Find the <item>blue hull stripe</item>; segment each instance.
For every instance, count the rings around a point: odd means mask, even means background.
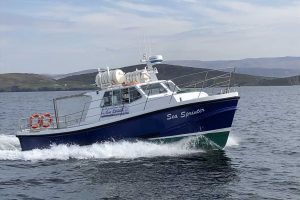
[[[232,97],[229,98],[183,105],[140,115],[103,125],[87,129],[79,130],[71,132],[67,132],[43,135],[17,135],[20,141],[22,150],[29,150],[39,148],[48,148],[53,144],[68,144],[89,145],[98,142],[110,140],[133,139],[143,139],[164,137],[190,133],[200,132],[231,127],[239,97]]]

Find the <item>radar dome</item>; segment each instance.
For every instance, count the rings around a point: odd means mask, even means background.
[[[158,64],[162,62],[163,60],[163,56],[161,55],[157,55],[153,56],[150,56],[149,58],[149,62],[152,64]]]

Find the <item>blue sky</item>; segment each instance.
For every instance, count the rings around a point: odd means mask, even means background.
[[[300,56],[300,1],[284,0],[255,0],[251,1],[233,0],[184,0],[148,1],[68,0],[64,1],[58,0],[0,0],[0,73],[18,72],[39,73],[65,73],[100,67],[109,66],[114,68],[138,63],[144,50],[153,54],[161,54],[168,60],[188,59],[207,60],[221,60],[257,57]]]

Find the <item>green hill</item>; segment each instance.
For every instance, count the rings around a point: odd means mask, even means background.
[[[7,74],[0,74],[0,91],[27,91],[42,90],[46,90],[55,89],[57,86],[56,81],[48,77],[42,75],[34,74],[30,74],[24,73],[26,74],[20,73],[11,73]]]
[[[93,89],[96,87],[94,86],[84,84],[80,81],[72,83],[73,82],[61,82],[43,75],[36,74],[18,73],[11,73],[7,74],[0,74],[0,92],[8,92],[31,91],[46,91],[69,90],[80,90]]]

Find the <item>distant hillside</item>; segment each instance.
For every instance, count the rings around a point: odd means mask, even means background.
[[[90,88],[94,88],[95,86],[94,87],[95,82],[95,78],[98,72],[94,72],[90,73],[84,74],[70,76],[60,79],[57,80],[58,83],[62,85],[67,85],[70,87],[78,87],[78,86]]]
[[[167,61],[164,63],[168,64],[186,66],[200,68],[206,68],[215,69],[231,67],[236,67],[236,72],[250,75],[261,76],[276,77],[280,78],[293,76],[300,75],[300,57],[277,57],[273,58],[250,58],[239,60],[229,60],[211,61],[189,60],[179,60]]]
[[[196,74],[196,75],[185,77],[179,79],[175,79],[176,84],[182,85],[186,85],[189,83],[198,82],[205,79],[205,73],[200,73],[208,70],[207,69],[199,68],[187,67],[172,65],[164,64],[160,64],[155,66],[159,71],[158,75],[157,75],[159,79],[166,80],[173,79],[176,77],[189,74]],[[237,73],[232,76],[233,80],[232,84],[243,86],[250,86],[263,85],[264,81],[270,80],[270,77],[255,76],[243,74],[237,74]],[[95,77],[97,73],[92,73],[72,76],[57,80],[61,84],[76,84],[89,85],[94,84]],[[143,64],[138,65],[134,65],[121,68],[124,72],[128,72],[133,71],[137,69],[142,69],[146,66]],[[216,76],[222,74],[221,72],[215,71],[209,73],[207,79],[211,77]]]
[[[55,80],[44,75],[32,74],[14,73],[10,73],[8,74],[0,74],[0,92],[8,92],[29,91],[46,91],[67,90],[73,90],[90,89],[95,87],[93,86],[89,87],[85,85],[80,84],[75,86],[74,85],[70,86],[66,83],[62,84]]]
[[[84,70],[76,72],[66,74],[62,74],[48,75],[47,76],[57,80],[60,79],[66,78],[66,77],[78,75],[85,74],[94,73],[98,71],[97,69],[87,69],[89,70]]]
[[[260,85],[267,86],[287,86],[296,85],[300,85],[300,75],[298,76],[289,77],[283,78],[279,78],[268,80],[262,80],[260,83]]]
[[[164,61],[164,64],[184,66],[198,68],[212,69],[229,68],[236,67],[236,72],[238,73],[252,75],[256,76],[275,77],[279,78],[300,75],[300,57],[276,57],[272,58],[250,58],[239,60],[227,60],[211,61],[189,60],[170,60]],[[83,74],[96,73],[98,69],[90,69],[88,70],[84,70],[76,72],[65,74],[47,75],[48,77],[56,79],[56,80],[66,78],[70,76],[80,75]]]
[[[82,74],[70,76],[56,80],[43,75],[31,74],[0,74],[0,91],[39,91],[62,90],[85,90],[96,89],[94,82],[97,71],[92,73]],[[176,65],[160,64],[156,66],[159,72],[157,76],[159,79],[166,80],[170,79],[180,86],[185,85],[183,86],[194,84],[205,79],[206,73],[201,73],[208,70],[204,68],[185,67]],[[260,76],[256,76],[237,73],[232,74],[231,85],[240,86],[279,86],[300,85],[300,76],[295,76],[284,78],[273,78]],[[125,72],[133,71],[136,69],[143,69],[146,65],[136,65],[120,68]],[[221,75],[223,72],[215,70],[214,72],[209,72],[206,78],[208,79],[212,77]],[[182,75],[194,74],[191,76],[184,76]],[[179,76],[183,76],[184,77],[173,79]],[[201,83],[196,86],[201,88]]]
[[[200,73],[208,70],[204,68],[200,68],[186,67],[173,65],[163,64],[158,64],[160,65],[155,65],[159,72],[158,75],[157,75],[159,79],[166,80],[173,79],[179,76],[191,74],[195,74],[196,75],[185,77],[178,79],[173,80],[176,84],[183,85],[187,85],[188,83],[199,82],[199,80],[204,80],[205,78],[206,73]],[[254,76],[242,74],[235,74],[233,75],[234,83],[241,86],[246,86],[244,85],[250,86],[259,85],[260,80],[269,79],[267,78],[258,76]],[[144,68],[144,65],[137,65],[135,66],[131,66],[122,68],[125,72],[135,70],[136,68],[140,69]],[[206,78],[209,79],[209,78],[223,74],[223,72],[213,71],[215,72],[210,72]]]
[[[42,75],[34,74],[11,73],[10,73],[8,74],[0,74],[0,91],[21,91],[42,90],[47,90],[47,88],[55,88],[56,86],[56,81],[48,77]]]

